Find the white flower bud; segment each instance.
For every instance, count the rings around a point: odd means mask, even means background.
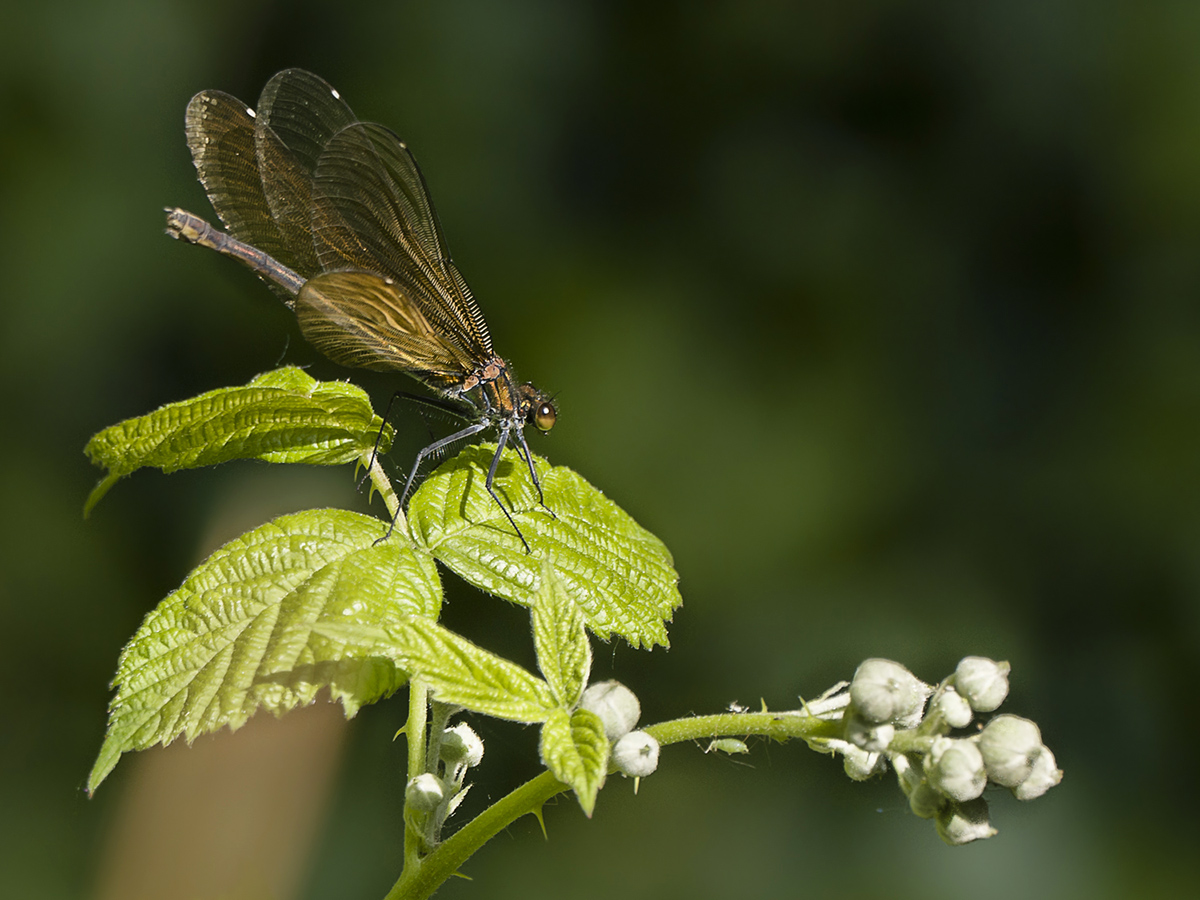
[[[871,753],[879,753],[887,750],[895,734],[895,726],[890,724],[878,725],[866,721],[852,710],[850,715],[844,716],[844,734],[846,739],[855,745]]]
[[[484,750],[483,741],[466,722],[461,722],[444,732],[440,749],[441,759],[452,767],[460,765],[470,768],[477,766],[481,762]]]
[[[888,724],[878,726],[871,731],[863,745],[863,748],[871,752],[882,752],[887,750],[895,736],[896,729],[894,725]]]
[[[949,803],[937,815],[936,826],[940,837],[948,844],[955,846],[962,845],[976,840],[988,838],[996,834],[996,830],[992,828],[988,819],[988,806],[986,800],[979,798],[963,803]]]
[[[885,770],[886,763],[882,754],[865,750],[853,744],[847,743],[839,748],[843,754],[843,766],[845,774],[853,780],[864,781]]]
[[[1057,768],[1055,759],[1048,747],[1043,746],[1042,750],[1035,761],[1030,774],[1024,781],[1013,789],[1014,796],[1019,800],[1031,800],[1039,797],[1052,787],[1061,782],[1064,773]]]
[[[425,773],[412,778],[407,784],[405,794],[405,801],[407,806],[414,811],[427,813],[436,809],[444,797],[444,789],[439,779],[431,773]]]
[[[1033,721],[1012,715],[1001,715],[993,719],[982,731],[978,737],[978,744],[984,760],[989,778],[995,783],[1008,788],[1016,788],[1029,778],[1038,757],[1044,750],[1039,729]]]
[[[592,684],[584,692],[579,706],[596,714],[604,724],[605,733],[609,741],[614,744],[633,729],[640,717],[640,705],[636,696],[629,688],[616,681],[605,681]]]
[[[959,692],[965,696],[973,709],[979,712],[991,712],[998,708],[1006,698],[1009,688],[1008,675],[1011,667],[1008,662],[998,662],[982,657],[966,657],[959,662],[954,677],[955,685]]]
[[[900,664],[884,659],[868,659],[859,666],[851,683],[850,694],[853,705],[864,719],[873,723],[891,723],[903,728],[910,728],[919,723],[922,710],[931,689]]]
[[[954,801],[962,802],[975,799],[981,795],[987,783],[987,777],[983,757],[973,740],[940,737],[935,740],[925,760],[924,768],[931,786]]]
[[[971,706],[967,699],[950,686],[946,686],[934,699],[930,712],[939,714],[944,722],[952,728],[964,728],[971,722],[973,715]]]
[[[611,760],[618,770],[627,776],[641,778],[653,773],[657,768],[660,746],[658,741],[646,732],[640,731],[631,731],[620,738],[613,746]]]

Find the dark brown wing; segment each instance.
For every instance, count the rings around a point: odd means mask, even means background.
[[[304,337],[331,360],[347,366],[383,371],[405,371],[440,392],[448,393],[479,365],[459,347],[443,339],[418,306],[410,301],[395,282],[372,273],[343,271],[323,273],[307,281],[298,295],[295,309]]]
[[[336,133],[357,120],[350,108],[327,82],[312,73],[299,69],[286,69],[273,76],[260,95],[254,132],[254,150],[269,212],[296,260],[295,270],[309,278],[321,270],[312,239],[312,182],[319,158],[324,148]]]
[[[480,364],[494,355],[486,326],[466,284],[452,262],[421,173],[407,147],[389,129],[370,123],[359,123],[342,129],[327,143],[319,159],[312,186],[313,235],[319,261],[325,270],[350,267],[374,271],[392,278],[405,298],[417,307],[428,322]]]
[[[494,354],[486,325],[462,276],[452,262],[421,172],[406,146],[389,129],[360,122],[334,89],[318,76],[295,68],[274,75],[261,93],[257,115],[230,95],[208,91],[194,97],[188,111],[188,138],[202,183],[231,236],[262,250],[313,283],[295,307],[310,340],[331,358],[349,365],[406,370],[429,382],[466,377]],[[365,279],[366,271],[378,277],[372,283]],[[366,316],[356,327],[354,316]]]
[[[194,96],[188,105],[185,119],[187,140],[200,181],[229,235],[261,250],[290,268],[298,269],[298,261],[271,214],[265,195],[255,150],[255,118],[245,104],[228,94],[217,91],[205,91]],[[315,271],[315,262],[309,271]]]

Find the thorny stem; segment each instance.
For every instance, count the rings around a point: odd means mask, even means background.
[[[416,679],[409,679],[409,707],[408,718],[404,729],[407,745],[407,783],[425,771],[426,741],[426,727],[428,711],[428,689]],[[360,464],[367,468],[372,488],[379,493],[389,514],[401,528],[405,527],[404,517],[392,484],[382,467],[376,452],[359,456]],[[423,835],[405,815],[404,860],[404,872],[418,871],[422,865],[421,854],[424,847]]]
[[[807,741],[840,737],[842,730],[840,715],[832,719],[813,716],[802,710],[785,712],[731,713],[676,719],[643,728],[662,745],[708,738],[759,736],[781,741],[799,738]]]
[[[368,474],[373,489],[379,493],[391,518],[396,521],[396,526],[403,530],[405,526],[403,514],[400,510],[400,503],[390,480],[384,471],[376,454],[363,453],[359,458],[359,463],[368,469]]]
[[[439,845],[414,867],[407,859],[403,873],[386,896],[386,900],[425,900],[490,839],[526,814],[537,814],[548,799],[571,789],[545,771],[495,803]],[[761,736],[781,741],[798,738],[810,742],[839,737],[841,733],[840,714],[828,717],[814,715],[805,710],[785,712],[731,713],[671,720],[644,728],[663,745],[706,738]]]

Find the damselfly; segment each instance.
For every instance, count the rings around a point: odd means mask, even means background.
[[[504,447],[511,441],[526,464],[544,507],[544,495],[522,430],[527,423],[547,432],[557,419],[553,401],[530,383],[518,383],[507,361],[494,352],[483,316],[450,256],[422,174],[405,144],[384,126],[359,121],[337,92],[318,76],[295,68],[275,75],[264,88],[256,111],[223,91],[203,91],[191,99],[186,114],[187,139],[200,180],[226,232],[181,209],[168,209],[168,234],[236,258],[259,274],[296,314],[304,337],[331,360],[352,367],[407,373],[435,392],[437,403],[469,424],[419,451],[399,497],[403,504],[425,459],[451,445],[494,428],[498,445],[484,484],[528,550],[528,542],[495,491],[494,480]]]

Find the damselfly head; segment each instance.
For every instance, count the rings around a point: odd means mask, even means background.
[[[520,385],[519,389],[526,422],[532,424],[544,433],[550,431],[556,422],[557,412],[551,398],[546,395],[529,382]]]

